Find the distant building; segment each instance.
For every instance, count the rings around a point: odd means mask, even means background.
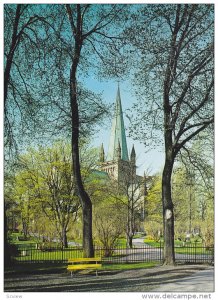
[[[118,87],[116,99],[114,116],[112,121],[112,125],[108,152],[106,156],[103,144],[101,145],[99,157],[100,166],[100,170],[108,174],[109,178],[117,182],[119,187],[126,191],[127,197],[133,197],[132,201],[136,201],[141,202],[139,206],[141,211],[142,219],[144,219],[144,201],[146,193],[146,180],[145,176],[140,176],[136,174],[136,154],[135,149],[133,144],[129,158],[128,153],[126,136],[124,124],[123,114],[121,100],[120,89],[118,85]]]

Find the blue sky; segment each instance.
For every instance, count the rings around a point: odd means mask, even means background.
[[[125,114],[126,110],[131,108],[133,104],[136,100],[133,94],[131,94],[131,89],[133,89],[131,82],[125,81],[119,81],[121,97],[123,111],[124,115],[124,121],[126,130],[127,140],[127,145],[129,154],[134,143],[137,159],[138,174],[143,176],[144,171],[150,175],[160,171],[162,171],[164,160],[164,153],[162,148],[151,150],[147,149],[143,144],[138,141],[133,141],[132,137],[128,137],[128,131],[129,121]],[[113,105],[115,102],[118,84],[115,80],[105,81],[100,82],[92,76],[85,79],[85,83],[88,88],[94,92],[102,92],[104,102],[110,104],[113,112]],[[102,142],[104,145],[104,149],[107,156],[112,120],[109,120],[106,125],[104,125],[97,130],[94,140],[92,140],[92,145],[99,148]]]
[[[153,150],[148,151],[143,144],[138,141],[134,141],[129,137],[127,135],[127,146],[130,153],[133,143],[135,147],[137,158],[138,173],[142,175],[144,171],[148,171],[152,174],[161,171],[163,166],[164,158],[164,152],[161,148]],[[113,105],[115,101],[117,88],[117,82],[114,80],[100,82],[92,76],[86,79],[86,87],[95,92],[103,92],[103,100],[107,103]],[[126,118],[125,113],[126,110],[131,108],[133,104],[136,100],[131,93],[132,84],[129,82],[120,81],[121,96],[124,114],[124,120],[126,129],[128,134],[128,130],[129,120]],[[101,143],[103,142],[106,154],[108,150],[108,144],[110,136],[111,122],[106,126],[102,126],[95,135],[95,138],[92,142],[93,146],[100,147]],[[6,0],[5,3],[9,3],[12,1]],[[39,3],[44,1],[38,1],[37,3]],[[142,1],[142,3],[146,3],[146,1]]]

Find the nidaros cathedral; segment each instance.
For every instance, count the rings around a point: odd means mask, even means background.
[[[101,145],[99,158],[100,164],[100,170],[107,173],[110,179],[118,183],[118,186],[124,188],[121,190],[126,190],[128,195],[127,196],[131,198],[130,200],[134,202],[138,208],[141,218],[143,222],[145,215],[145,197],[147,192],[146,185],[146,176],[140,176],[136,174],[136,154],[135,149],[133,144],[130,155],[128,153],[127,142],[124,123],[120,91],[119,84],[116,97],[115,110],[113,118],[110,138],[108,152],[106,155],[103,144]]]

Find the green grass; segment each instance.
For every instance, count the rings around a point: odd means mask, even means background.
[[[41,242],[37,239],[32,237],[27,239],[23,241],[18,239],[19,237],[23,237],[23,235],[19,233],[11,233],[9,237],[10,240],[10,244],[16,245],[19,250],[26,249],[35,248],[37,243],[39,243]]]
[[[120,238],[117,243],[117,246],[120,247],[126,247],[126,238]]]
[[[33,249],[30,251],[28,251],[28,248],[26,253],[23,253],[21,248],[21,255],[21,256],[17,257],[16,256],[16,260],[25,262],[26,261],[62,261],[71,258],[83,257],[83,250],[77,250],[79,249],[74,250],[73,246],[72,248],[68,248],[63,250],[46,251],[42,251],[37,249]],[[95,256],[98,257],[104,257],[104,251],[102,250],[95,250]],[[124,255],[125,254],[113,252],[113,256],[115,257]],[[22,255],[23,254],[28,254],[24,256],[22,256]]]
[[[20,256],[18,260],[21,261],[30,261],[28,260],[37,261],[47,261],[45,260],[52,261],[59,260],[59,261],[64,259],[66,260],[69,258],[81,257],[83,256],[83,252],[84,251],[80,250],[73,251],[73,248],[69,248],[62,251],[61,250],[49,251],[33,250],[31,252],[27,250],[27,255],[23,256]]]
[[[196,241],[192,240],[189,242],[185,242],[177,240],[175,240],[174,243],[176,247],[194,247],[196,245],[198,247],[202,247],[203,245],[201,241],[194,242]],[[150,239],[146,239],[145,237],[144,242],[144,243],[149,245],[153,247],[159,247],[160,245],[160,241],[157,241],[159,242]],[[162,239],[161,241],[162,247],[164,243],[164,242]]]
[[[144,243],[153,247],[160,247],[160,242],[156,242],[156,241],[148,239],[144,239]],[[163,246],[163,242],[161,240],[161,242]]]
[[[20,256],[18,260],[21,261],[30,261],[28,260],[37,261],[59,261],[66,260],[69,258],[83,257],[83,251],[81,250],[73,251],[73,249],[69,250],[61,251],[44,251],[36,250],[31,251],[31,255],[28,255],[28,249],[27,251],[27,255],[25,256]],[[199,247],[193,248],[195,247],[181,247],[177,248],[176,246],[175,251],[175,252],[179,254],[211,254],[211,251],[209,251],[203,248]],[[102,257],[104,254],[100,251],[96,251],[96,257]],[[121,254],[117,254],[116,252],[114,256],[121,256]]]
[[[202,241],[200,240],[197,241],[193,239],[192,239],[188,242],[181,241],[179,240],[175,240],[174,242],[175,246],[181,247],[185,247],[183,246],[187,247],[191,246],[192,247],[196,246],[199,247],[203,247]]]
[[[103,265],[103,270],[123,270],[140,269],[151,268],[156,266],[160,264],[156,262],[148,262],[146,263],[136,263],[120,264],[109,264]]]
[[[142,233],[138,233],[134,235],[134,238],[143,238],[145,235],[145,233],[141,232]]]
[[[11,236],[11,240],[18,248],[22,255],[23,254],[22,250],[27,250],[27,255],[21,256],[15,259],[23,262],[28,261],[54,261],[52,262],[67,260],[68,258],[83,257],[83,250],[73,250],[77,247],[69,247],[63,251],[59,250],[51,251],[42,251],[35,248],[37,241],[33,239],[26,241],[19,241],[17,237],[22,235],[18,233],[13,233]],[[175,252],[181,254],[211,254],[211,251],[206,250],[201,248],[203,243],[199,240],[197,243],[195,239],[191,239],[191,241],[185,243],[179,240],[175,240]],[[160,242],[157,242],[151,239],[145,239],[144,240],[145,244],[149,245],[153,247],[160,247]],[[123,237],[118,240],[117,248],[121,247],[126,248],[126,239]],[[104,257],[104,251],[96,250],[96,257]],[[118,253],[114,252],[114,256],[122,256],[122,253]],[[163,239],[161,243],[163,247]],[[28,251],[28,249],[32,249],[32,251]],[[55,247],[55,242],[53,246]],[[197,247],[194,249],[195,245]]]
[[[27,241],[18,242],[20,241],[17,242],[12,244],[16,245],[18,250],[21,250],[26,249],[24,250],[36,248],[36,244],[35,242]]]
[[[186,247],[175,248],[175,253],[182,254],[186,254],[193,255],[198,254],[207,255],[211,254],[211,251],[209,250],[205,250],[207,249],[197,246],[196,248],[192,247],[193,248],[188,247],[184,246]]]
[[[209,251],[204,248],[202,248],[203,246],[202,242],[200,241],[197,242],[191,239],[191,241],[189,242],[184,242],[177,240],[175,240],[175,253],[182,254],[187,254],[191,255],[198,254],[211,254],[211,251]],[[157,242],[153,240],[147,239],[145,239],[144,242],[148,245],[152,246],[153,247],[160,247],[160,242]],[[161,241],[162,246],[164,245],[163,241]]]

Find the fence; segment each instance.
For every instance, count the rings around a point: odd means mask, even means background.
[[[95,257],[99,256],[103,258],[104,263],[122,263],[145,262],[163,262],[163,245],[156,247],[145,245],[146,246],[131,248],[119,247],[112,249],[108,250],[100,247],[95,247]],[[83,251],[82,247],[56,248],[42,249],[38,249],[31,246],[27,247],[23,247],[14,253],[12,257],[14,263],[43,263],[47,262],[52,263],[67,263],[68,258],[83,257]],[[175,247],[175,254],[176,262],[189,263],[212,263],[214,258],[214,252],[213,248],[203,247],[195,245],[196,246]]]

